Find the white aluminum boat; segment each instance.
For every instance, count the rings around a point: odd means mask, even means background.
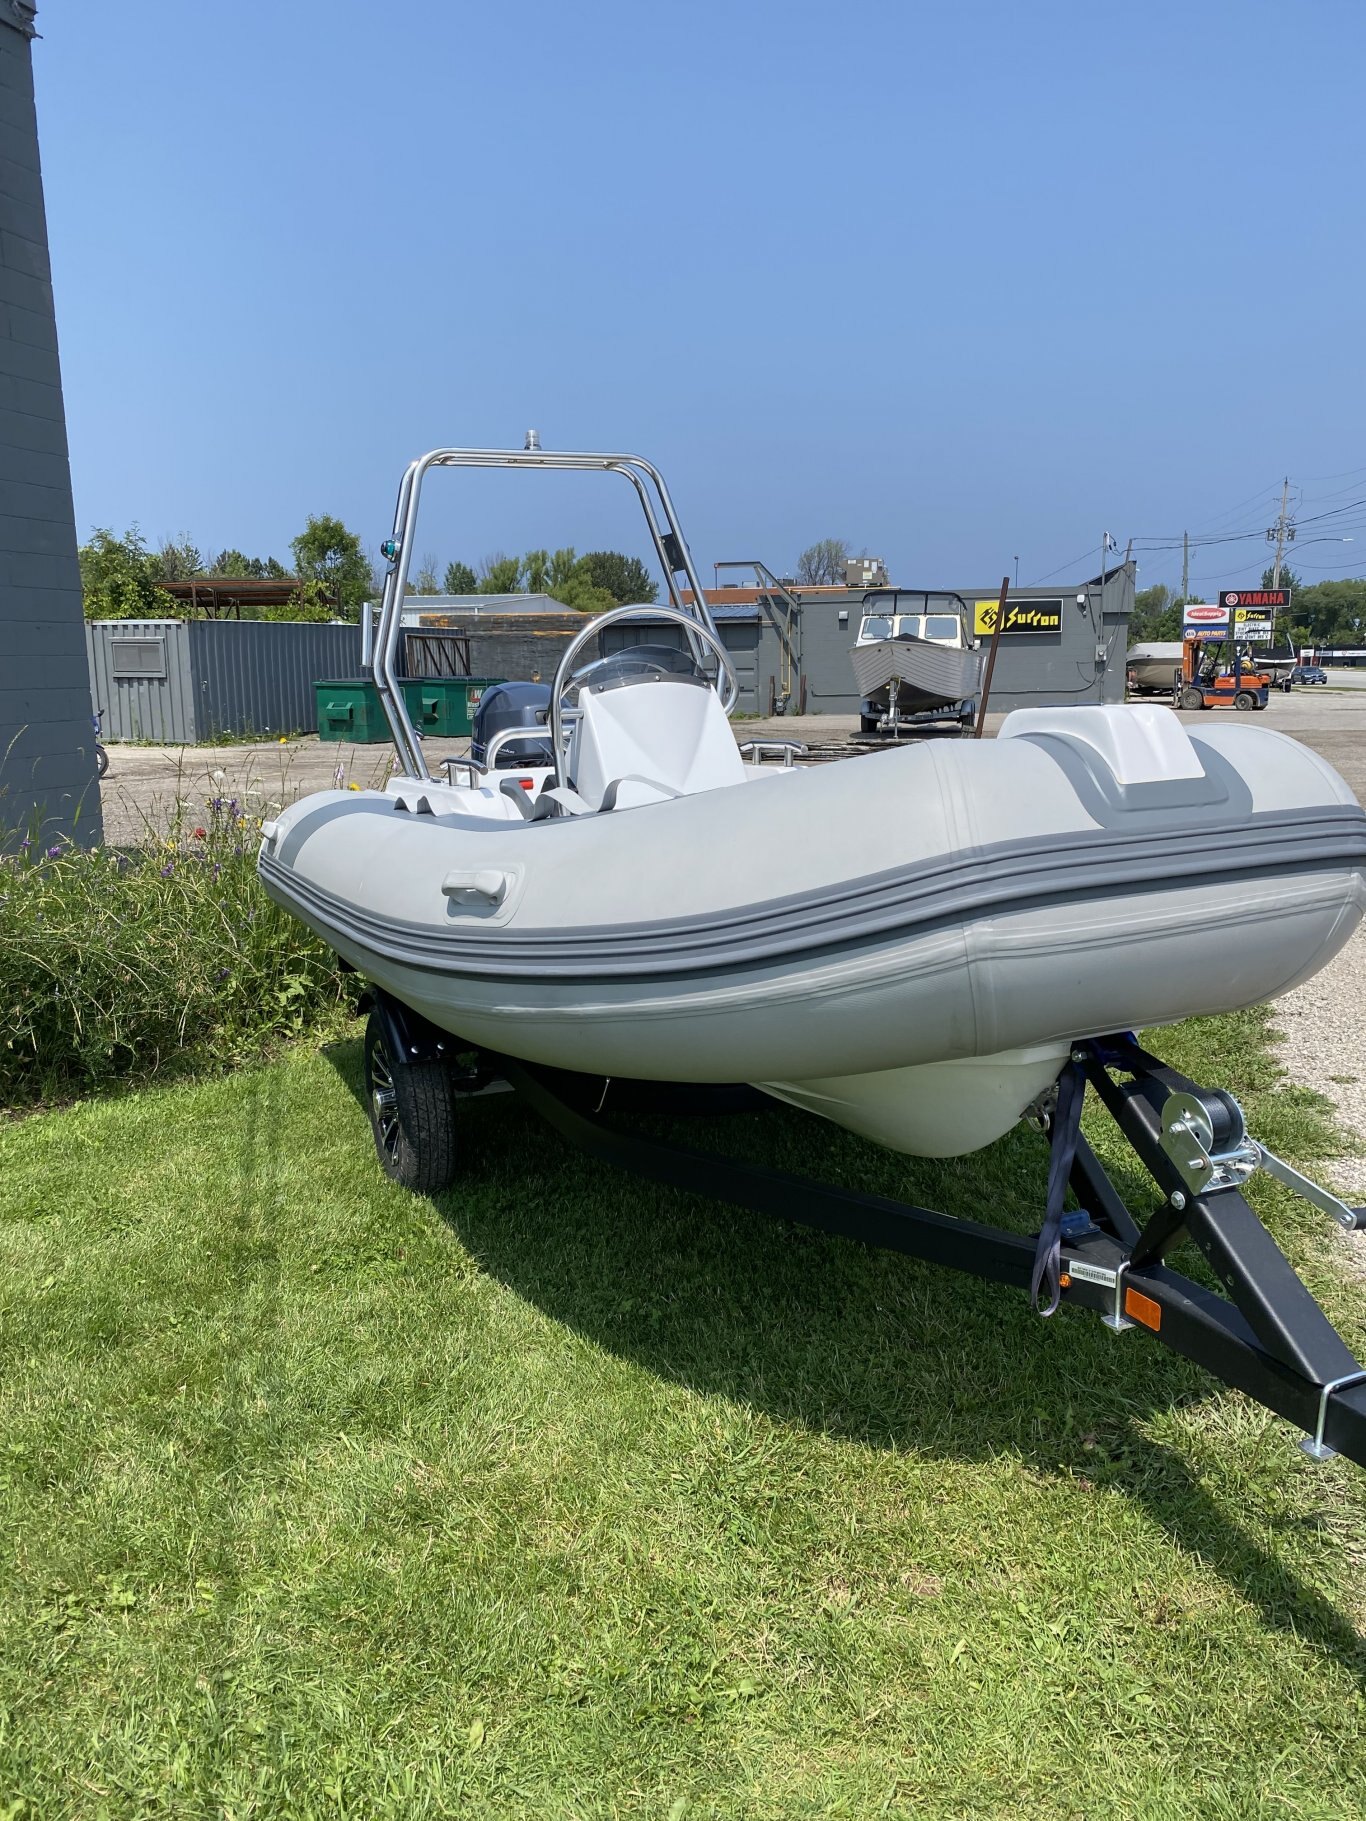
[[[933,591],[885,590],[865,595],[858,637],[849,655],[860,695],[863,731],[894,730],[899,723],[950,709],[961,709],[964,722],[971,720],[971,708],[980,682],[981,654],[973,646],[968,606],[959,595]]]
[[[403,769],[384,791],[324,791],[297,801],[266,827],[259,862],[264,887],[382,992],[469,1047],[592,1075],[678,1082],[748,1082],[906,1152],[951,1156],[991,1143],[1052,1085],[1077,1039],[1257,1004],[1312,976],[1343,946],[1366,909],[1366,817],[1337,773],[1302,744],[1240,721],[1187,730],[1168,709],[1147,705],[1016,711],[995,741],[916,745],[824,765],[778,769],[745,763],[727,720],[736,682],[659,475],[633,456],[556,455],[535,451],[438,451],[411,465],[403,481],[373,665]],[[483,762],[434,781],[406,715],[393,668],[422,480],[431,469],[457,466],[592,469],[625,474],[638,491],[673,597],[671,606],[620,609],[586,625],[567,650],[541,712],[482,741]],[[604,629],[651,614],[685,634],[690,650],[646,646],[593,657]],[[498,765],[504,750],[537,756],[534,732],[553,763]]]

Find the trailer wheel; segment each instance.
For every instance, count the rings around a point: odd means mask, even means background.
[[[1245,711],[1256,709],[1259,704],[1255,693],[1244,690],[1238,692],[1234,700],[1235,709]]]
[[[861,735],[869,735],[876,734],[878,730],[878,720],[876,716],[861,715],[859,725]]]
[[[1187,686],[1181,690],[1179,698],[1179,705],[1182,709],[1191,710],[1197,710],[1204,707],[1204,698],[1202,692],[1194,686]]]
[[[380,1018],[372,1011],[367,1022],[364,1049],[364,1074],[367,1105],[379,1162],[391,1180],[419,1194],[432,1195],[447,1187],[454,1178],[457,1165],[454,1095],[449,1065],[441,1061],[402,1062],[393,1058]]]

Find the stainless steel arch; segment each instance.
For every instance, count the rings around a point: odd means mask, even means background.
[[[410,463],[402,478],[397,499],[392,539],[386,550],[389,559],[375,639],[374,678],[403,772],[414,779],[429,780],[430,774],[398,684],[396,665],[403,602],[414,546],[422,483],[429,469],[440,467],[501,468],[618,473],[629,481],[639,497],[655,551],[663,569],[673,609],[698,623],[717,648],[720,642],[689,550],[662,475],[650,462],[636,455],[539,450],[436,449]],[[692,604],[684,604],[676,578],[682,574],[692,594]],[[698,657],[703,639],[693,642]]]

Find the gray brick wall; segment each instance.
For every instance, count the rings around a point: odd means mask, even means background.
[[[33,89],[28,8],[11,0],[0,0],[0,840],[38,820],[49,839],[63,833],[87,842],[100,839],[99,797],[94,768],[90,692]]]

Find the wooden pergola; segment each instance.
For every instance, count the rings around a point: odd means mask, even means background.
[[[192,614],[201,614],[208,619],[242,618],[242,609],[283,606],[295,600],[302,585],[299,577],[264,578],[211,575],[163,581],[158,584],[167,593],[190,606]],[[325,593],[314,598],[339,612],[339,597],[334,593]]]

